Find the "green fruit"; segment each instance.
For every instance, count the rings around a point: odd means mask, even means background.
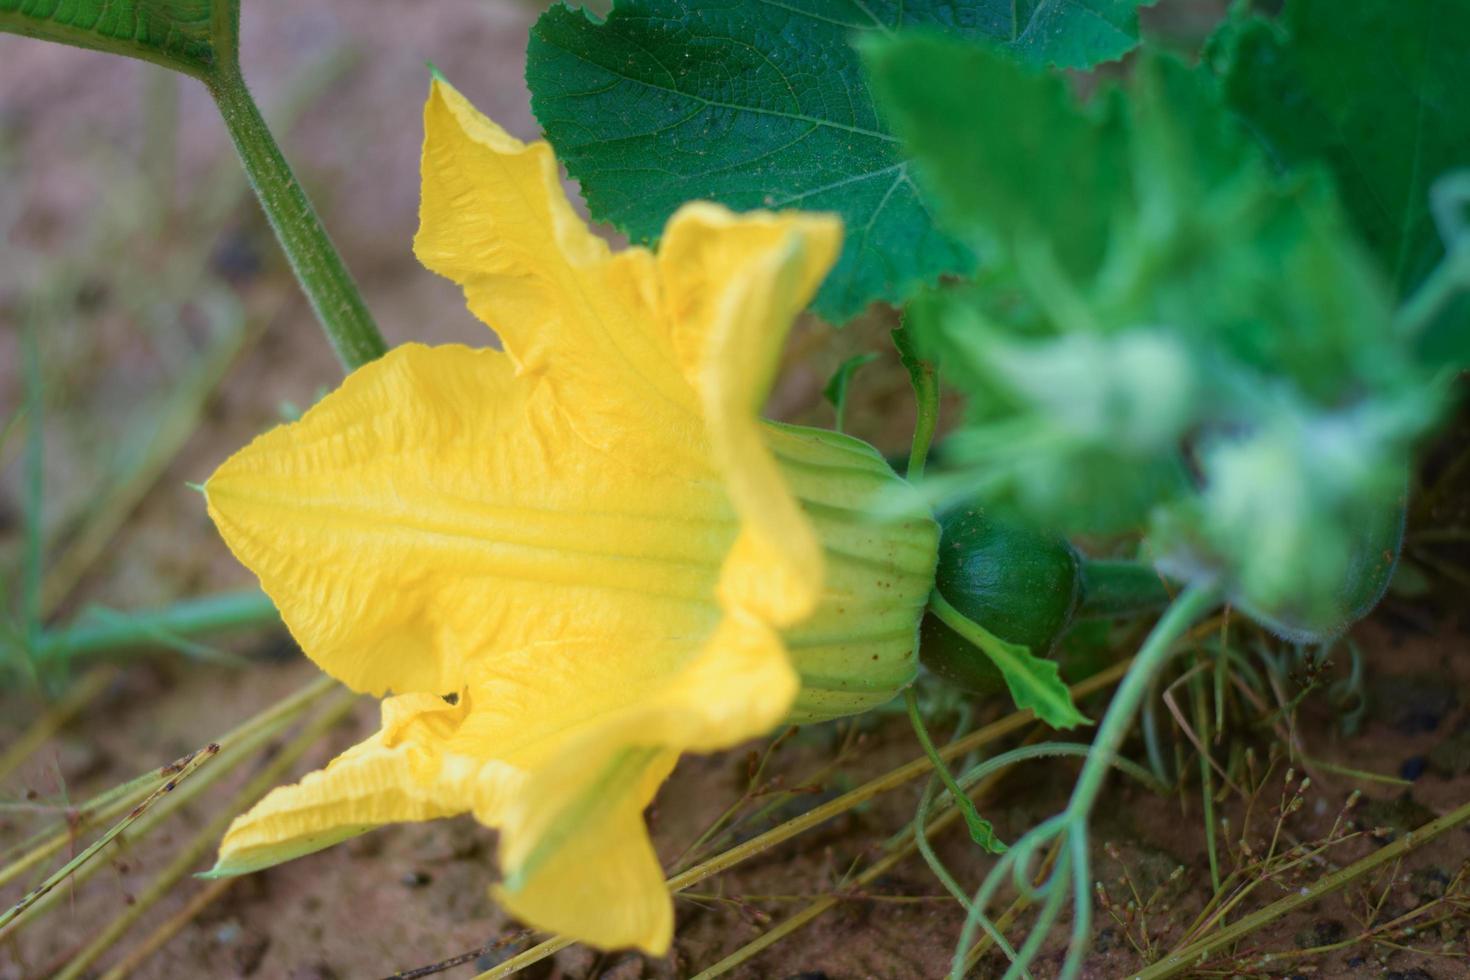
[[[1401,498],[1392,506],[1383,508],[1352,543],[1346,579],[1327,602],[1304,603],[1299,607],[1263,608],[1240,596],[1232,598],[1247,615],[1284,639],[1298,643],[1324,643],[1336,638],[1373,610],[1386,592],[1398,563],[1406,523],[1406,502]]]
[[[1077,610],[1082,591],[1081,560],[1066,539],[995,519],[978,507],[967,507],[940,517],[941,539],[935,587],[955,609],[1002,640],[1026,646],[1036,656],[1049,656]],[[1005,690],[1003,679],[987,657],[931,614],[921,623],[920,658],[931,671],[964,690],[984,694]]]

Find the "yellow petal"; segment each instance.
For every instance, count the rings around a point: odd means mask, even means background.
[[[643,811],[677,761],[677,751],[630,750],[605,766],[600,778],[591,783],[554,838],[542,838],[544,856],[531,872],[514,878],[513,887],[495,885],[493,895],[508,912],[544,931],[567,934],[603,948],[638,947],[658,957],[666,953],[672,939],[673,913],[665,878],[644,826]]]
[[[597,447],[652,452],[643,435],[673,430],[690,433],[661,447],[667,453],[695,438],[699,423],[697,404],[676,363],[669,336],[659,316],[659,288],[653,256],[637,247],[614,255],[574,211],[563,190],[554,155],[546,142],[522,143],[488,120],[447,83],[435,80],[426,106],[420,222],[414,250],[424,265],[462,285],[471,310],[495,330],[522,373],[542,379],[569,413],[568,422]]]
[[[497,351],[408,345],[357,371],[296,423],[275,428],[229,459],[205,484],[210,514],[235,555],[256,573],[304,651],[323,668],[356,690],[441,694],[462,689],[472,661],[576,631],[616,639],[638,635],[647,623],[696,643],[712,630],[721,613],[714,598],[719,571],[738,529],[723,489],[712,470],[668,461],[655,474],[639,460],[594,450],[571,429],[554,397],[532,380],[516,376],[506,356]]]
[[[795,213],[737,215],[713,204],[695,203],[683,207],[671,219],[659,252],[659,265],[680,362],[699,394],[713,453],[745,528],[722,581],[722,597],[731,605],[742,606],[777,625],[788,625],[811,613],[818,599],[822,574],[821,547],[769,452],[759,419],[792,321],[810,300],[841,249],[841,224],[831,216]]]
[[[215,877],[247,873],[311,853],[387,823],[426,820],[467,812],[496,792],[496,772],[479,761],[450,754],[443,749],[466,713],[463,706],[453,706],[432,695],[411,694],[389,699],[383,703],[383,729],[336,758],[323,769],[309,774],[298,784],[276,788],[248,812],[234,820],[221,843],[218,860],[210,875]]]
[[[671,920],[670,899],[640,815],[682,751],[724,747],[766,732],[781,720],[796,693],[797,680],[778,637],[767,627],[740,614],[731,614],[698,649],[679,636],[613,646],[589,640],[544,644],[487,664],[467,695],[476,706],[449,744],[449,752],[491,759],[526,773],[526,783],[516,792],[482,800],[475,812],[480,819],[501,829],[500,862],[506,880],[498,895],[509,910],[541,929],[566,932],[605,947],[635,945],[660,955],[667,948]]]

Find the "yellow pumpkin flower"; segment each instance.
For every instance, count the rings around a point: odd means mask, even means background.
[[[514,140],[440,80],[426,103],[418,258],[462,286],[472,311],[497,331],[505,350],[408,345],[357,371],[297,422],[271,430],[223,464],[205,485],[209,512],[234,554],[256,573],[306,654],[352,689],[382,695],[382,730],[295,785],[276,789],[228,830],[213,874],[240,874],[310,852],[383,824],[469,813],[499,831],[500,902],[523,921],[604,947],[636,946],[658,955],[671,941],[673,908],[641,814],[683,751],[713,751],[765,733],[784,720],[809,721],[863,710],[888,699],[914,676],[916,629],[932,583],[938,529],[927,516],[876,524],[866,514],[906,487],[872,448],[847,436],[759,421],[787,330],[837,256],[841,228],[833,217],[797,213],[737,215],[711,204],[689,204],[671,218],[657,253],[638,247],[615,253],[580,220],[563,194],[551,148]]]

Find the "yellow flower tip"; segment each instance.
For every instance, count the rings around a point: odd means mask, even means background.
[[[524,152],[528,145],[510,134],[479,111],[440,74],[436,73],[431,78],[430,94],[425,107],[426,141],[428,133],[444,125],[446,121],[440,116],[447,113],[453,124],[475,139],[490,145],[499,153],[514,154]]]

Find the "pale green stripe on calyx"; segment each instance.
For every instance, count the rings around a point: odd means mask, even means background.
[[[823,544],[826,568],[821,602],[812,616],[782,634],[803,684],[788,718],[794,722],[811,722],[869,710],[899,694],[917,671],[917,630],[933,586],[940,530],[915,492],[874,448],[855,438],[830,431],[768,423],[767,444]]]

